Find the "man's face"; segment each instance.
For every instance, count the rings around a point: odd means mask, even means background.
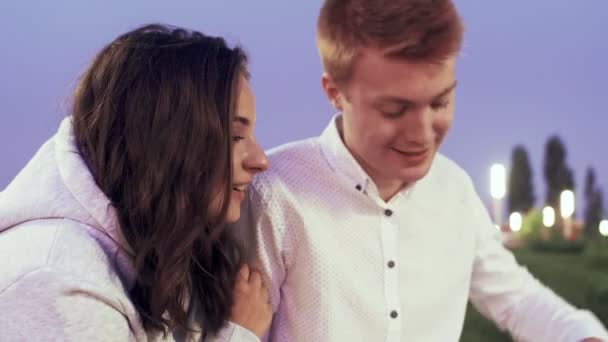
[[[455,58],[451,58],[440,64],[414,63],[395,58],[388,58],[379,50],[366,48],[355,63],[352,78],[342,88],[338,88],[326,74],[323,79],[323,85],[330,100],[343,113],[342,136],[346,145],[357,160],[378,186],[398,187],[418,181],[428,173],[435,155],[452,122],[454,107],[454,89],[456,85],[454,71]]]

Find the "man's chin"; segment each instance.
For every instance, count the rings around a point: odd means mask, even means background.
[[[399,175],[399,179],[401,179],[404,183],[408,184],[412,184],[417,182],[425,177],[429,173],[432,162],[428,161],[415,166],[411,166],[403,169],[402,170]]]

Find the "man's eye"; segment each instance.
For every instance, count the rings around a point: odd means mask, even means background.
[[[430,106],[435,110],[442,109],[446,108],[449,104],[451,102],[447,101],[443,101],[441,102],[434,103]]]
[[[380,110],[380,111],[384,117],[389,118],[398,118],[402,116],[408,109],[408,107],[403,107],[399,109],[395,111],[395,110],[390,111],[384,110]]]

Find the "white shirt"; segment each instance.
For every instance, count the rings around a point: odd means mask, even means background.
[[[257,253],[261,268],[270,278],[270,291],[275,314],[267,341],[388,341],[458,341],[461,334],[468,298],[485,315],[503,329],[508,329],[515,339],[525,341],[576,341],[592,336],[608,338],[605,329],[591,313],[573,308],[532,277],[502,245],[499,234],[494,227],[469,178],[462,169],[442,155],[437,156],[427,176],[386,203],[379,196],[378,190],[344,145],[339,135],[334,119],[320,137],[281,146],[269,152],[271,169],[257,177],[253,185],[248,211],[241,222],[256,227]]]

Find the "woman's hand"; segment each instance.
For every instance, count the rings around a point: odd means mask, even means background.
[[[249,330],[261,338],[269,327],[272,319],[272,308],[269,302],[268,291],[263,283],[261,275],[257,272],[250,269],[248,265],[243,265],[237,275],[234,290],[234,297],[230,320],[231,321]]]

